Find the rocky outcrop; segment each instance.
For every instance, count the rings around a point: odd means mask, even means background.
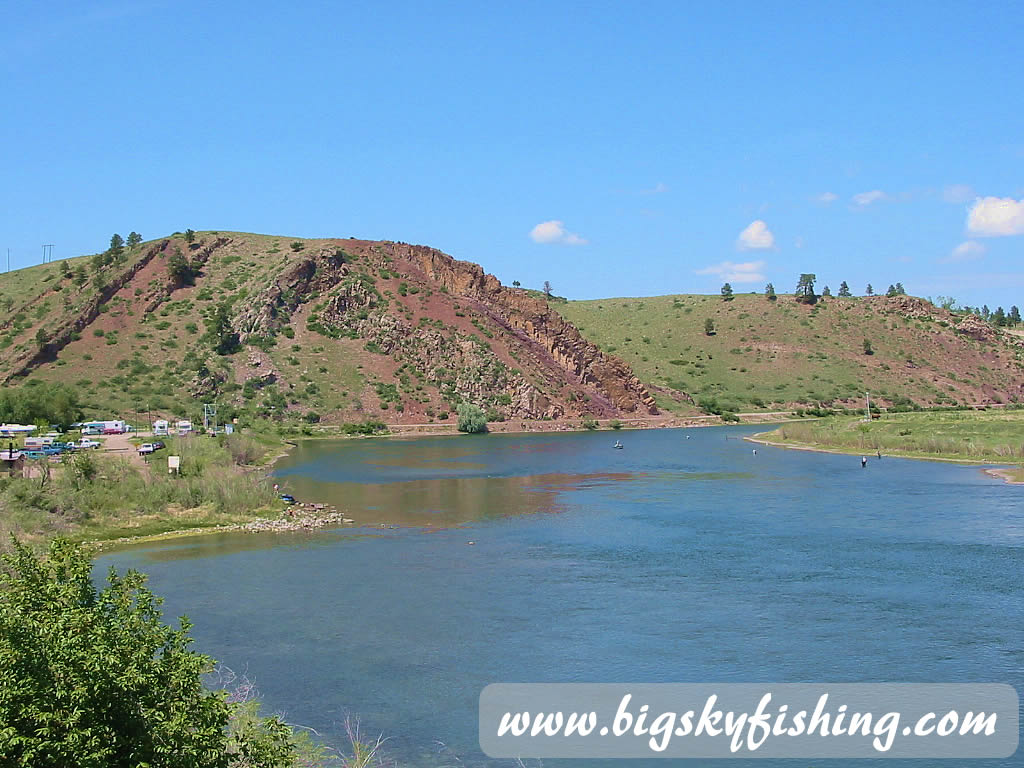
[[[959,323],[954,326],[954,330],[958,333],[968,337],[977,341],[988,342],[994,341],[997,337],[997,331],[989,324],[976,315],[970,314],[963,316]]]
[[[401,244],[391,244],[392,257],[405,263],[415,271],[438,283],[451,294],[474,300],[480,310],[496,323],[542,349],[546,357],[576,381],[594,389],[622,413],[644,412],[652,415],[659,413],[655,403],[643,384],[622,360],[604,353],[550,307],[546,301],[532,297],[524,291],[505,287],[493,276],[485,273],[479,265],[455,259],[435,249]]]
[[[932,321],[941,319],[948,321],[954,316],[949,311],[937,307],[932,303],[924,299],[906,295],[900,295],[892,297],[881,296],[870,300],[881,303],[886,311],[907,318],[918,320]]]
[[[194,375],[188,386],[188,391],[190,396],[196,399],[202,399],[216,396],[220,388],[227,379],[226,375],[221,370],[212,370],[205,366]]]
[[[314,256],[305,256],[288,265],[269,286],[247,303],[232,321],[233,328],[238,332],[243,342],[252,337],[274,336],[287,322],[291,314],[310,293],[333,286],[348,274],[342,252],[333,246],[324,246]]]
[[[541,393],[519,373],[510,369],[477,337],[462,334],[450,328],[439,329],[431,325],[414,326],[400,315],[382,311],[380,297],[370,283],[354,276],[347,279],[339,291],[333,295],[316,320],[317,326],[332,335],[368,340],[368,348],[407,364],[412,375],[437,388],[443,399],[450,403],[469,402],[500,413],[506,418],[557,418],[564,415],[564,409]]]

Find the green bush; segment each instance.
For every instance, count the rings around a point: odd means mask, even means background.
[[[346,423],[342,425],[341,430],[346,434],[352,435],[357,434],[372,435],[387,431],[387,426],[383,421],[370,420],[359,423]]]
[[[485,413],[479,406],[468,403],[459,403],[456,408],[458,418],[457,425],[458,431],[470,434],[483,433],[487,432],[487,421]]]
[[[0,751],[5,765],[62,768],[70,766],[177,768],[218,768],[241,764],[251,756],[261,756],[260,766],[291,766],[295,751],[289,728],[276,718],[250,723],[229,733],[229,721],[237,706],[228,702],[225,693],[207,690],[200,679],[213,668],[213,660],[191,649],[190,624],[184,617],[178,630],[162,623],[159,599],[145,587],[146,577],[132,570],[120,577],[112,569],[102,590],[93,585],[91,559],[81,547],[60,539],[51,542],[45,562],[16,541],[0,576],[0,724]]]

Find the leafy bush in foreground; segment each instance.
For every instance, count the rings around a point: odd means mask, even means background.
[[[45,562],[16,541],[0,575],[0,764],[38,768],[65,768],[71,765],[94,768],[227,768],[233,765],[291,766],[294,754],[290,728],[274,717],[229,734],[228,725],[235,706],[229,703],[224,692],[206,690],[200,677],[212,669],[212,659],[190,649],[189,624],[183,617],[179,630],[162,623],[159,599],[145,587],[146,576],[132,570],[120,577],[112,570],[102,591],[93,586],[91,560],[82,548],[60,539],[52,542]],[[257,755],[267,758],[255,764],[246,758]]]

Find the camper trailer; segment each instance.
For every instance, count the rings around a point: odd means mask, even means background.
[[[166,420],[156,420],[153,424],[153,435],[169,435],[169,422]]]
[[[122,420],[109,420],[105,421],[97,421],[84,423],[82,431],[83,435],[118,434],[122,434],[128,431],[126,423]]]
[[[178,420],[176,423],[176,432],[180,437],[191,433],[193,429],[192,422],[188,420]]]

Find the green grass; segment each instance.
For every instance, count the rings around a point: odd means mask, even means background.
[[[1000,463],[1024,463],[1024,411],[994,409],[987,411],[961,411],[894,414],[866,423],[856,417],[832,417],[810,422],[788,423],[771,432],[762,433],[756,436],[775,443],[829,449],[853,453],[873,453],[879,449],[883,454]]]
[[[984,401],[992,392],[1015,392],[1021,377],[1021,351],[1003,341],[983,343],[964,338],[938,322],[913,321],[892,312],[887,299],[829,299],[814,308],[798,304],[788,294],[771,303],[760,294],[739,294],[725,303],[720,296],[686,295],[577,301],[557,306],[557,311],[603,349],[624,359],[647,385],[688,393],[696,400],[713,397],[729,406],[726,410],[745,411],[858,400],[869,390],[873,396],[891,403],[906,399],[922,405],[972,404]],[[659,406],[677,411],[687,407],[655,392]],[[714,321],[715,335],[705,335],[705,319]],[[874,354],[864,355],[864,338],[870,338]]]
[[[234,435],[227,437],[166,438],[167,448],[153,455],[146,470],[135,466],[124,458],[89,452],[71,457],[64,465],[50,467],[49,478],[0,478],[0,547],[5,545],[11,533],[27,541],[39,541],[60,534],[76,539],[105,540],[126,536],[152,535],[168,531],[249,521],[256,517],[277,516],[276,494],[262,472],[254,471],[282,449],[284,442],[266,435]],[[182,456],[181,476],[167,473],[167,455]]]

